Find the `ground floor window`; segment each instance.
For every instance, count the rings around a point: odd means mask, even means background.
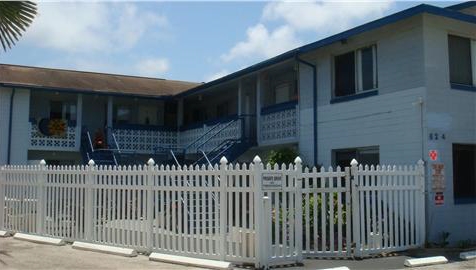
[[[453,144],[453,186],[455,203],[476,203],[476,145],[464,144]]]
[[[356,159],[360,164],[367,165],[375,165],[379,164],[379,146],[372,146],[370,147],[365,147],[342,149],[337,149],[333,150],[333,161],[334,166],[340,166],[341,168],[350,166],[351,159]]]

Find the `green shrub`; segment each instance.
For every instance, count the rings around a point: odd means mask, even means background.
[[[273,166],[276,164],[280,165],[284,163],[286,165],[294,162],[294,160],[298,155],[298,154],[295,149],[288,147],[290,148],[284,148],[277,150],[271,150],[269,154],[266,161]]]

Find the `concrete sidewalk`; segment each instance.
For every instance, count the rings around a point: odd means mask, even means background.
[[[136,257],[130,258],[72,249],[71,245],[61,246],[53,246],[37,244],[13,239],[14,238],[0,238],[0,269],[99,269],[204,269],[149,261],[147,256],[140,255]],[[403,256],[390,257],[359,260],[322,260],[313,259],[304,261],[304,266],[300,267],[296,266],[285,268],[278,268],[291,270],[302,269],[322,269],[335,267],[346,266],[353,270],[356,269],[406,269],[403,265],[404,260],[409,257]],[[476,269],[476,261],[466,261],[462,262],[453,262],[449,264],[428,267],[414,268],[417,269]]]

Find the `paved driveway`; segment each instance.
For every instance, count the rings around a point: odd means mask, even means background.
[[[203,268],[195,268],[149,261],[148,257],[141,255],[131,258],[78,250],[72,249],[71,245],[61,246],[53,246],[37,244],[10,238],[0,238],[0,269],[99,269],[198,269],[203,270]],[[300,267],[296,266],[287,268],[277,268],[284,269],[294,270],[301,269],[319,269],[343,266],[347,266],[351,269],[404,269],[403,263],[407,256],[395,256],[390,257],[360,260],[304,260],[304,266]],[[454,262],[449,264],[429,267],[417,268],[415,269],[476,269],[476,261],[468,261],[464,262]]]

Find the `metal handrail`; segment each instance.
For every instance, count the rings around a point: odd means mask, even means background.
[[[112,156],[113,156],[113,160],[116,166],[118,165],[117,159],[114,153],[114,151],[118,150],[119,152],[119,149],[95,149],[93,146],[90,134],[88,130],[85,131],[85,132],[87,136],[89,146],[90,150],[91,153],[98,152],[107,152],[107,151],[111,152]],[[87,151],[86,153],[88,161],[90,159],[91,159],[90,155]]]
[[[92,142],[89,131],[86,130],[86,134],[88,139],[90,150],[91,148],[91,152],[94,152],[94,148]]]
[[[201,150],[200,148],[206,143],[210,141],[211,139],[215,137],[232,124],[238,121],[243,119],[243,117],[238,117],[237,119],[233,119],[233,120],[229,122],[224,126],[217,132],[211,136],[199,145],[197,146],[197,150]]]
[[[190,143],[184,148],[184,152],[185,151],[188,149],[203,138],[205,136],[211,132],[222,124],[221,122],[218,123],[213,126],[213,127],[203,134],[201,136]]]
[[[222,147],[225,143],[226,144],[231,141],[239,141],[239,139],[228,139],[223,141],[214,148],[208,152],[211,153]],[[211,162],[208,158],[208,157],[204,151],[200,149],[201,150],[197,150],[203,154],[203,156],[196,161],[195,162],[194,164],[198,164],[202,159],[206,158],[209,164],[213,166]],[[221,153],[224,151],[220,152]]]
[[[178,167],[179,165],[180,167],[180,165],[173,151],[174,150],[170,150],[170,152]]]
[[[203,157],[196,161],[197,164],[202,158],[206,158],[205,159],[210,167],[213,169],[213,166],[208,158],[206,154],[203,150],[200,150],[201,154],[202,152]]]
[[[118,143],[115,135],[114,130],[112,127],[107,127],[107,131],[109,136],[107,137],[112,137],[112,138],[114,145],[115,148],[111,149],[112,150],[117,150],[120,154],[121,152],[121,150]]]

